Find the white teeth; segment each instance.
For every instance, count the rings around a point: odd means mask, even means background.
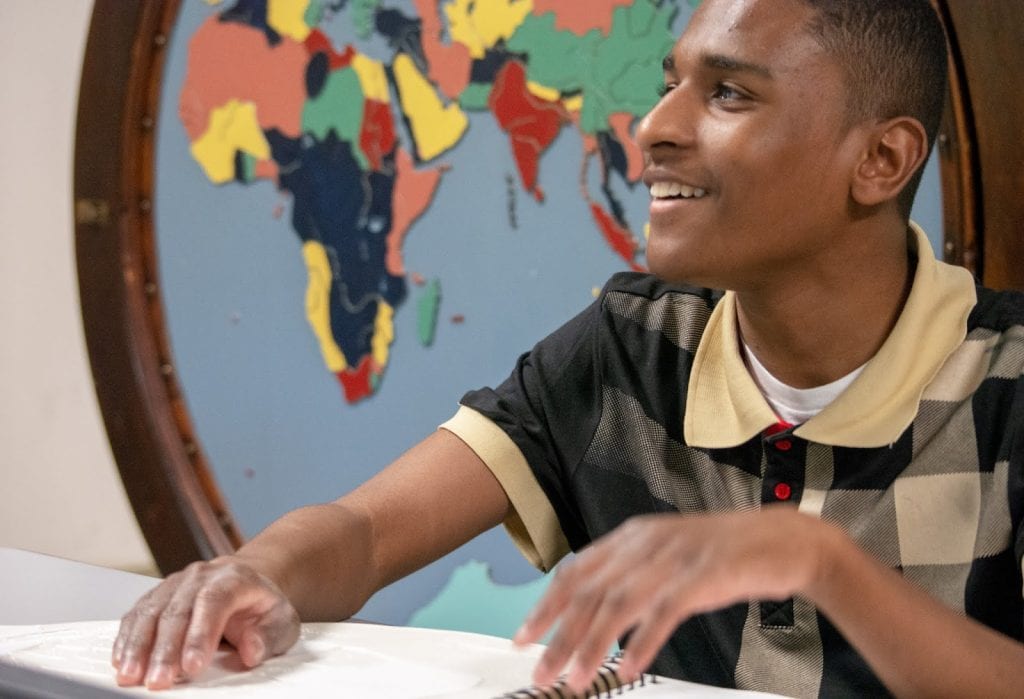
[[[672,182],[655,182],[650,187],[650,193],[651,197],[656,199],[677,197],[688,198],[699,198],[706,195],[706,191],[700,188],[696,188],[678,183]]]

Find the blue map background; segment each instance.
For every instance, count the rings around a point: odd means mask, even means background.
[[[160,278],[176,369],[198,436],[238,525],[248,537],[288,510],[306,504],[331,500],[360,484],[452,415],[464,391],[504,380],[518,355],[592,301],[592,290],[626,265],[604,242],[578,190],[583,141],[567,126],[541,160],[539,182],[548,196],[540,205],[520,188],[508,140],[489,113],[468,113],[470,126],[462,141],[440,161],[451,165],[426,213],[412,227],[403,246],[407,270],[441,282],[442,299],[434,344],[426,349],[417,340],[416,288],[396,311],[391,360],[378,393],[352,406],[344,401],[337,379],[326,369],[303,310],[307,279],[300,242],[290,224],[290,201],[269,182],[213,186],[190,155],[188,138],[177,116],[178,96],[185,75],[188,39],[210,14],[224,9],[191,0],[184,1],[168,49],[158,125],[155,214]],[[493,586],[470,576],[476,589],[458,591],[467,615],[430,624],[503,634],[512,633],[523,605],[517,602],[508,619],[500,614],[502,587],[535,581],[539,574],[522,559],[503,532],[498,528],[374,597],[359,617],[402,625],[441,594],[455,572],[478,560],[487,566]],[[932,159],[914,215],[938,247],[941,219],[937,166]],[[339,48],[350,42],[375,59],[390,60],[392,52],[381,39],[358,40],[344,11],[320,27]],[[635,232],[646,221],[647,194],[642,185],[629,191],[618,181],[618,192]],[[680,32],[692,9],[681,1],[674,28]],[[411,2],[388,2],[412,16]],[[599,189],[597,166],[592,166],[591,192]],[[514,206],[517,228],[509,225],[510,200]],[[451,323],[454,314],[464,315],[464,323]],[[535,596],[543,585],[528,587]]]

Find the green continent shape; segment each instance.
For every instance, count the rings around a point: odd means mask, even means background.
[[[528,80],[556,89],[563,93],[574,93],[584,87],[589,64],[597,45],[602,38],[599,30],[593,29],[581,37],[568,30],[555,29],[555,12],[538,15],[529,14],[506,44],[511,53],[524,53],[529,56],[526,67]]]
[[[308,27],[313,28],[317,27],[323,19],[324,8],[320,0],[311,0],[304,14],[303,20]]]
[[[417,324],[418,338],[423,347],[430,347],[433,343],[436,331],[441,295],[440,279],[433,279],[427,284],[417,302]]]
[[[467,86],[459,95],[459,104],[464,110],[473,111],[479,111],[488,109],[488,99],[493,87],[492,83],[479,83],[471,82]]]
[[[430,603],[413,613],[408,623],[412,626],[473,632],[511,638],[545,591],[552,576],[541,577],[534,581],[519,585],[500,585],[491,580],[488,564],[472,560],[455,569],[446,585]]]
[[[255,156],[245,151],[240,151],[241,162],[242,170],[241,174],[244,182],[249,183],[253,182],[256,178],[256,168],[257,160]]]
[[[331,72],[328,76],[325,84],[316,98],[307,100],[302,113],[302,129],[320,141],[324,140],[329,132],[333,130],[339,139],[350,144],[358,144],[362,126],[364,107],[364,98],[356,71],[350,68],[343,68]],[[369,164],[361,149],[353,145],[352,152],[364,171],[369,169]]]
[[[581,37],[570,31],[555,29],[555,14],[529,15],[508,42],[509,51],[528,54],[527,75],[529,80],[558,90],[564,94],[582,93],[581,130],[591,134],[610,129],[609,117],[618,111],[643,116],[655,104],[662,74],[661,62],[674,43],[672,24],[678,8],[676,0],[658,3],[653,0],[638,0],[628,6],[621,6],[614,9],[611,28],[606,37],[595,28]]]
[[[352,20],[357,36],[362,39],[369,39],[373,33],[375,26],[375,13],[380,0],[356,0],[353,5],[352,12]]]
[[[649,0],[641,1],[614,9],[611,31],[597,46],[588,83],[585,87],[581,119],[581,129],[589,134],[608,128],[609,117],[615,112],[627,112],[639,117],[649,112],[658,99],[657,89],[662,79],[662,59],[671,49],[674,43],[672,25],[677,9],[674,3],[664,3],[659,7]]]

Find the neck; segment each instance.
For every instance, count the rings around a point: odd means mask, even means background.
[[[779,380],[796,388],[816,387],[835,381],[866,363],[882,346],[896,322],[909,293],[914,271],[908,260],[906,226],[900,221],[898,226],[879,231],[855,231],[809,260],[800,260],[798,271],[774,275],[768,282],[737,291],[738,324],[743,340],[769,372]]]

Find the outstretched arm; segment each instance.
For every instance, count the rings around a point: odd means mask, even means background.
[[[520,644],[535,641],[557,622],[558,628],[534,675],[537,683],[551,683],[569,662],[568,684],[578,690],[590,682],[611,642],[632,630],[620,669],[624,676],[635,675],[648,666],[679,623],[691,616],[751,599],[783,599],[796,594],[811,600],[832,621],[891,691],[900,696],[1017,696],[1024,685],[1024,646],[946,607],[865,552],[840,529],[788,507],[774,506],[761,511],[701,516],[655,515],[633,518],[562,567],[540,603],[515,637]]]
[[[438,558],[482,532],[501,522],[510,506],[504,491],[475,453],[453,434],[440,429],[354,492],[332,503],[299,509],[278,520],[232,555],[194,564],[168,578],[138,602],[124,618],[111,657],[121,685],[145,684],[153,689],[170,687],[177,679],[196,677],[209,663],[222,637],[236,647],[244,663],[251,667],[290,648],[299,635],[299,620],[339,620],[351,616],[380,588]]]

